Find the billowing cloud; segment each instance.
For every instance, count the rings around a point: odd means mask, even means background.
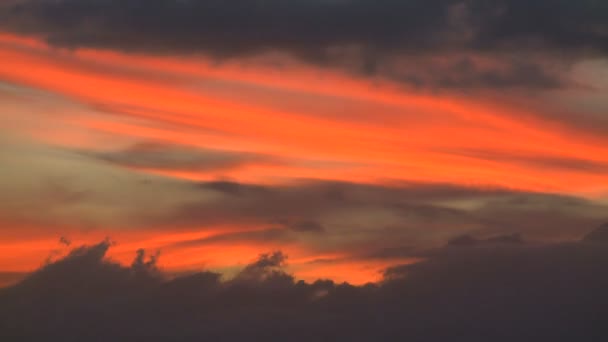
[[[185,341],[207,339],[230,341],[248,339],[307,341],[313,339],[344,341],[401,340],[452,340],[456,341],[597,339],[607,335],[602,318],[606,315],[608,279],[604,271],[608,265],[608,250],[605,243],[584,241],[549,245],[500,243],[445,247],[428,256],[426,260],[412,265],[391,267],[385,271],[385,278],[381,283],[356,286],[324,280],[309,282],[298,281],[281,269],[287,258],[282,252],[265,254],[243,268],[235,277],[221,280],[220,274],[205,271],[177,277],[167,277],[158,272],[153,258],[141,269],[144,253],[140,251],[132,267],[121,266],[103,257],[110,246],[107,242],[76,249],[63,259],[43,267],[16,285],[0,290],[0,328],[4,337],[15,339],[61,338],[74,339],[95,336],[99,338],[163,340],[168,336]]]

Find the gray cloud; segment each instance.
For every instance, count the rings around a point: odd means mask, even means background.
[[[580,238],[585,230],[607,219],[605,206],[583,199],[569,196],[511,191],[499,189],[468,188],[444,185],[406,184],[386,186],[313,181],[281,186],[258,186],[227,182],[203,183],[197,186],[204,192],[216,192],[219,196],[215,202],[192,202],[177,208],[164,224],[215,224],[233,222],[264,224],[281,224],[294,231],[315,231],[324,233],[317,238],[313,235],[305,235],[314,244],[330,243],[355,248],[389,248],[404,245],[431,245],[454,236],[469,233],[481,234],[486,236],[510,233],[516,226],[523,233],[535,239],[568,240]]]
[[[9,286],[19,282],[21,280],[25,278],[28,274],[24,272],[0,272],[0,288]]]
[[[237,168],[253,164],[281,163],[277,158],[273,158],[269,156],[252,153],[216,150],[159,143],[160,142],[141,142],[119,151],[92,153],[87,153],[98,159],[122,166],[134,168],[146,169],[184,171],[218,171]]]
[[[363,74],[387,77],[394,75],[409,84],[457,87],[555,87],[561,85],[560,75],[552,72],[546,60],[559,60],[556,55],[569,59],[604,54],[608,51],[606,17],[607,9],[605,3],[591,0],[573,1],[536,0],[524,2],[516,0],[484,1],[478,0],[386,1],[356,0],[334,1],[321,0],[307,1],[221,1],[131,0],[125,1],[103,0],[19,0],[4,2],[0,8],[1,29],[9,31],[40,36],[52,44],[68,48],[95,47],[165,54],[202,53],[221,59],[256,55],[276,51],[284,52],[308,62],[331,67],[337,66]],[[412,62],[429,60],[419,56],[442,55],[449,59],[455,54],[481,54],[503,65],[488,69],[477,63],[443,62],[443,76],[435,80],[432,73],[410,74],[411,68],[399,69],[396,59]],[[442,65],[431,65],[433,71]]]
[[[325,230],[323,226],[318,222],[310,220],[306,220],[302,221],[299,221],[292,224],[289,224],[288,227],[295,231],[300,232],[314,232],[319,233],[324,231]]]
[[[584,242],[592,242],[607,243],[608,241],[608,223],[605,223],[599,227],[595,230],[586,235],[583,239]]]
[[[264,254],[247,266],[232,279],[222,281],[219,274],[204,271],[177,277],[166,277],[155,270],[153,258],[145,269],[138,268],[145,253],[141,251],[130,268],[116,264],[104,258],[110,245],[106,242],[76,249],[63,259],[43,267],[16,285],[0,290],[0,329],[2,336],[11,339],[51,339],[74,340],[92,336],[102,339],[124,340],[143,339],[154,341],[168,338],[189,341],[207,340],[234,341],[249,339],[272,341],[308,341],[312,339],[339,341],[411,340],[416,341],[513,341],[594,340],[608,335],[603,319],[608,312],[607,285],[608,250],[605,241],[583,242],[556,244],[505,244],[487,243],[444,247],[428,255],[426,260],[412,265],[395,266],[385,270],[385,278],[381,283],[355,286],[320,279],[312,283],[298,281],[282,270],[287,258],[282,252]]]

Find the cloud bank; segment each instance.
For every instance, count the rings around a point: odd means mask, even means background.
[[[111,244],[106,241],[96,245],[77,248],[62,260],[46,265],[15,286],[0,290],[0,335],[5,338],[62,339],[164,340],[168,338],[186,341],[202,340],[235,341],[246,339],[277,341],[333,340],[338,341],[411,340],[418,341],[505,341],[586,340],[602,338],[608,334],[602,319],[607,315],[608,298],[606,294],[608,258],[606,239],[596,239],[607,227],[601,227],[582,241],[559,244],[506,243],[500,239],[473,245],[451,244],[428,255],[426,260],[416,264],[388,268],[381,283],[356,286],[324,280],[308,283],[296,280],[281,269],[287,257],[280,252],[262,255],[230,280],[222,279],[219,274],[206,271],[172,278],[163,275],[156,266],[155,256],[147,257],[144,251],[139,252],[131,267],[121,266],[103,258]]]
[[[138,0],[119,1],[109,0],[20,0],[4,2],[0,7],[0,28],[6,31],[40,37],[57,46],[71,48],[99,48],[158,54],[186,54],[201,53],[221,60],[275,53],[284,53],[310,63],[344,69],[363,75],[380,76],[418,86],[473,88],[489,87],[496,88],[526,87],[531,88],[554,88],[563,86],[565,81],[555,65],[592,56],[604,56],[608,50],[607,4],[593,0],[571,1],[536,0],[523,2],[516,0],[484,1],[479,0],[385,1],[357,0],[333,1],[324,0],[304,1],[225,1],[215,0],[193,1],[161,0],[150,1]]]

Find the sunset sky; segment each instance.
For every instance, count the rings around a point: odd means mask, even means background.
[[[527,240],[542,243],[576,241],[608,219],[608,1],[354,0],[181,1],[177,0],[4,0],[0,2],[0,285],[10,283],[46,263],[66,255],[73,246],[113,241],[107,256],[127,266],[139,248],[159,254],[158,265],[172,275],[206,269],[233,275],[263,253],[281,251],[288,256],[287,269],[298,279],[310,281],[323,278],[359,284],[380,280],[388,267],[419,262],[425,251],[440,247],[455,236],[470,235],[481,239],[519,233]]]

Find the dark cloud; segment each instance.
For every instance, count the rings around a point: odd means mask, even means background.
[[[290,282],[294,280],[282,272],[281,268],[286,264],[287,256],[280,251],[278,251],[268,254],[261,254],[258,260],[248,265],[240,272],[237,275],[232,281],[237,282],[259,282],[278,277],[290,280]]]
[[[59,1],[37,0],[5,1],[2,13],[5,20],[4,27],[20,32],[44,35],[52,43],[69,46],[105,46],[127,50],[138,49],[162,51],[181,50],[208,51],[215,54],[226,55],[249,53],[270,49],[294,50],[301,54],[315,55],[331,47],[352,45],[375,49],[418,50],[422,48],[447,49],[459,45],[488,48],[513,44],[534,46],[538,43],[566,49],[590,48],[607,52],[605,15],[607,8],[603,2],[584,0],[578,2],[537,0],[522,2],[514,0],[490,1],[476,1],[441,0],[400,2],[390,1],[348,0],[342,1],[321,0],[284,2],[279,0],[261,1],[238,0],[228,3],[217,0],[189,1],[161,0],[148,1],[138,0],[117,1],[111,0],[63,0]],[[454,36],[454,29],[458,33],[470,33],[467,37]]]
[[[437,184],[414,184],[368,185],[351,183],[310,181],[286,185],[264,186],[243,184],[223,181],[197,184],[196,189],[208,195],[202,200],[190,202],[178,207],[159,224],[177,226],[208,225],[229,223],[281,225],[268,231],[239,233],[205,239],[205,243],[215,239],[231,239],[250,238],[254,240],[291,238],[329,247],[329,242],[353,249],[365,248],[368,253],[381,249],[432,245],[457,235],[474,234],[488,237],[511,233],[515,227],[522,233],[539,240],[567,240],[578,239],[585,233],[584,228],[596,225],[608,219],[605,206],[586,199],[561,195],[523,192],[492,188],[471,188]],[[205,199],[215,193],[213,202]],[[315,232],[324,234],[303,234]]]
[[[24,272],[0,272],[0,288],[15,284],[27,276],[28,274]]]
[[[93,47],[165,54],[202,53],[221,59],[257,55],[275,51],[284,52],[308,62],[326,66],[337,66],[362,74],[398,78],[410,84],[457,87],[556,87],[562,84],[559,74],[554,74],[546,60],[570,59],[605,54],[608,50],[607,4],[599,1],[501,0],[493,1],[471,0],[421,0],[409,1],[373,0],[254,1],[240,0],[227,2],[219,0],[188,1],[170,0],[59,0],[20,0],[4,2],[0,8],[0,28],[12,32],[40,36],[52,44],[68,48]],[[435,79],[432,73],[412,73],[416,68],[403,68],[403,64],[410,64],[428,60],[428,56],[444,56],[444,62],[425,64],[432,70],[443,70],[441,79]],[[489,68],[486,63],[461,63],[457,55],[483,55],[499,63]]]
[[[238,341],[242,340],[293,341],[392,341],[401,340],[424,341],[560,341],[605,339],[608,334],[604,321],[608,308],[607,286],[608,248],[606,243],[582,241],[559,244],[479,244],[464,246],[448,246],[428,255],[427,260],[411,265],[387,268],[382,283],[355,286],[324,280],[308,283],[298,281],[282,271],[287,256],[279,252],[262,255],[230,280],[224,280],[216,273],[202,272],[171,278],[159,274],[152,258],[147,268],[139,269],[145,253],[139,252],[132,267],[119,266],[103,257],[110,246],[108,242],[75,250],[63,259],[45,266],[14,286],[0,290],[0,336],[10,340],[82,340],[192,340]]]
[[[99,159],[122,166],[133,168],[161,170],[193,171],[214,171],[231,169],[241,167],[252,164],[265,163],[281,163],[275,158],[268,156],[251,153],[216,150],[151,142],[141,142],[123,150],[111,152],[105,152],[93,153],[92,156]]]
[[[61,236],[59,239],[59,243],[66,246],[70,246],[71,244],[71,240],[68,238],[64,236]]]
[[[522,236],[519,234],[512,234],[510,235],[506,235],[496,236],[484,239],[479,239],[474,237],[470,235],[463,235],[453,238],[448,241],[448,246],[474,246],[482,244],[521,244],[524,242]]]
[[[608,223],[606,223],[599,227],[595,230],[591,232],[584,237],[583,241],[588,242],[595,242],[608,243]]]
[[[319,233],[324,231],[324,227],[318,222],[310,220],[305,220],[303,221],[298,221],[294,223],[289,225],[289,227],[295,231],[300,232],[315,232]]]

